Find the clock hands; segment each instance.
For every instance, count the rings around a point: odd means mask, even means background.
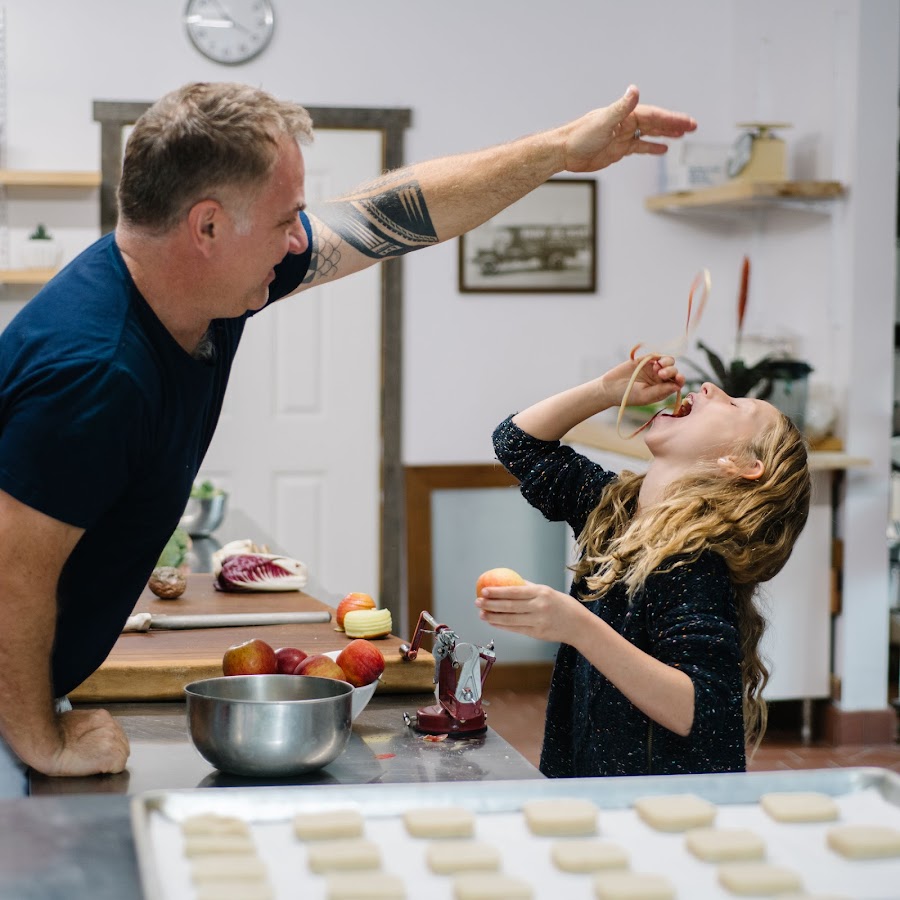
[[[235,26],[235,21],[227,19],[213,19],[198,15],[192,15],[187,17],[186,24],[190,26],[209,28],[231,28]]]
[[[214,0],[213,4],[218,10],[220,18],[207,18],[201,15],[193,15],[187,18],[188,24],[199,27],[216,28],[234,28],[239,30],[252,37],[253,35],[249,29],[235,19],[228,11],[223,4]]]

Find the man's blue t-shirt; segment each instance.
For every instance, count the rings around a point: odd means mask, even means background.
[[[55,695],[60,697],[86,679],[106,658],[145,585],[163,547],[177,525],[217,423],[232,364],[248,315],[212,321],[209,334],[215,349],[210,360],[195,359],[175,341],[137,290],[111,233],[84,251],[26,305],[0,336],[0,488],[27,506],[86,531],[63,568],[58,590],[58,614],[51,670]],[[312,250],[288,256],[277,268],[268,303],[296,290],[308,269]]]

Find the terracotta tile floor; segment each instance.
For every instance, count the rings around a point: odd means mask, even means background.
[[[889,768],[900,773],[900,742],[882,745],[826,746],[814,740],[805,746],[800,739],[799,719],[794,724],[795,707],[779,708],[781,704],[771,704],[770,709],[770,725],[767,736],[748,767],[750,771],[815,768],[873,766]],[[501,735],[534,765],[538,764],[543,731],[546,700],[546,691],[521,691],[501,690],[491,691],[489,685],[485,691],[484,705],[489,725]]]

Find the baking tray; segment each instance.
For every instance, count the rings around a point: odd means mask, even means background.
[[[716,827],[748,827],[765,840],[767,861],[797,871],[807,893],[866,900],[900,899],[900,859],[848,861],[827,848],[825,834],[835,823],[784,824],[772,821],[757,804],[761,794],[777,791],[817,791],[834,797],[840,809],[840,824],[879,824],[900,828],[900,774],[881,768],[836,768],[832,769],[697,775],[386,785],[332,785],[289,787],[218,788],[147,792],[131,799],[131,820],[145,900],[194,900],[194,890],[182,848],[181,821],[193,815],[208,813],[241,817],[249,823],[261,858],[266,862],[275,898],[326,898],[324,877],[308,872],[303,843],[294,838],[290,823],[296,814],[352,807],[362,811],[367,837],[381,846],[383,870],[404,877],[409,897],[427,890],[430,900],[452,899],[452,880],[429,872],[423,853],[428,842],[407,837],[401,815],[411,807],[464,806],[477,813],[476,837],[497,847],[503,858],[502,872],[523,876],[533,887],[535,898],[593,898],[592,876],[562,873],[550,861],[549,848],[555,839],[530,835],[519,811],[526,800],[548,797],[585,797],[599,806],[598,838],[622,845],[629,853],[632,871],[667,875],[681,900],[733,900],[734,896],[718,884],[715,865],[698,860],[684,849],[684,835],[660,833],[643,824],[632,808],[633,800],[643,796],[693,792],[717,805]]]

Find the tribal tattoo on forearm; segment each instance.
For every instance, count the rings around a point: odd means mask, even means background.
[[[316,216],[335,233],[358,251],[374,259],[395,257],[420,248],[438,243],[438,238],[419,183],[407,175],[398,178],[396,173],[370,185],[368,193],[344,198],[324,205],[316,209]]]
[[[335,277],[341,258],[340,246],[342,242],[340,236],[334,233],[326,224],[313,222],[313,249],[309,266],[302,283],[309,284],[315,280]]]

